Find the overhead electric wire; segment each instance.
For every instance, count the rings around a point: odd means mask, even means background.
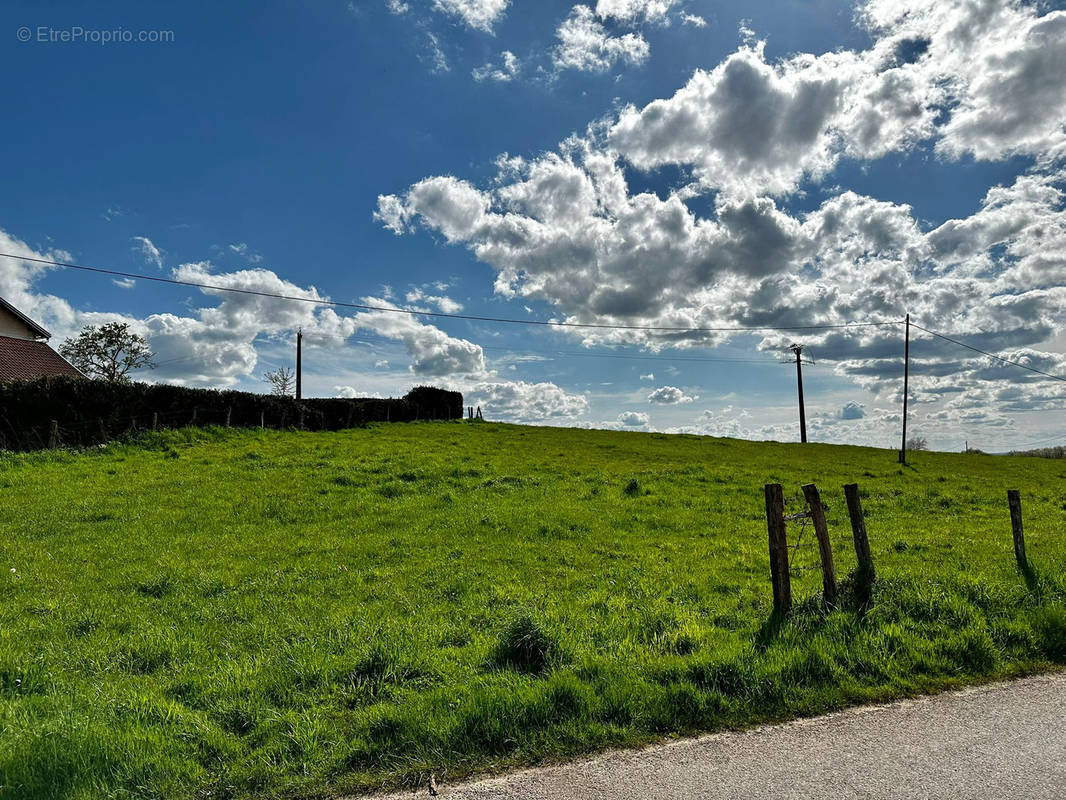
[[[902,320],[787,326],[739,326],[683,327],[588,323],[541,320],[531,320],[415,310],[278,294],[259,290],[235,288],[109,269],[0,252],[0,256],[30,262],[94,273],[221,292],[225,292],[335,307],[350,308],[357,310],[484,322],[576,328],[644,331],[670,333],[700,333],[823,330],[894,325],[902,324]]]
[[[1025,444],[1012,447],[1013,450],[1027,450],[1038,447],[1041,445],[1045,445],[1050,442],[1066,440],[1066,435],[1059,433],[1049,437]]]
[[[933,336],[997,360],[1004,363],[1022,368],[1030,371],[1062,382],[1066,382],[1066,377],[1053,374],[1036,368],[983,350],[958,340],[932,330],[923,327],[912,322],[912,326]]]

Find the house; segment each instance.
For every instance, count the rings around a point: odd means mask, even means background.
[[[0,381],[29,379],[48,376],[61,376],[84,377],[79,371],[49,346],[47,342],[51,334],[0,296]]]

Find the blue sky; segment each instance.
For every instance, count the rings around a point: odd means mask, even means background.
[[[888,321],[912,313],[921,324],[1053,373],[1066,374],[1066,216],[1063,212],[1066,16],[1055,4],[906,1],[717,3],[694,0],[602,0],[586,4],[491,0],[361,1],[270,4],[7,3],[1,12],[4,125],[0,129],[7,192],[0,210],[0,251],[238,287],[434,311],[593,323],[703,328]],[[112,280],[0,257],[0,293],[63,336],[95,322],[123,318],[145,333],[159,357],[150,379],[262,390],[262,371],[291,361],[292,329],[308,330],[307,392],[318,394],[395,394],[419,382],[455,385],[495,419],[795,439],[795,372],[781,363],[790,340],[807,343],[816,361],[804,375],[812,439],[897,444],[901,331],[898,327],[803,333],[692,334],[681,341],[655,333],[561,330],[336,310]],[[912,428],[943,449],[969,443],[995,450],[1062,437],[1063,385],[928,339],[917,339]],[[99,39],[107,31],[133,42],[61,41],[64,35]]]

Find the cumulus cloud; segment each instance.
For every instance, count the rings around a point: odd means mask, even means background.
[[[444,295],[434,295],[426,293],[426,287],[416,287],[406,293],[405,298],[408,303],[427,303],[437,307],[439,311],[450,314],[460,312],[463,308],[462,304]]]
[[[866,414],[864,405],[854,401],[850,401],[841,408],[839,415],[842,420],[854,420],[863,418]]]
[[[504,15],[510,0],[434,0],[434,8],[459,19],[470,28],[491,34],[494,24]]]
[[[186,384],[231,385],[255,374],[259,360],[258,347],[264,342],[289,341],[299,327],[304,331],[305,345],[338,348],[358,330],[368,330],[403,344],[411,358],[410,371],[420,377],[487,376],[481,346],[453,336],[410,315],[377,310],[343,318],[332,309],[313,302],[328,299],[313,286],[299,286],[262,267],[220,273],[207,261],[182,264],[171,272],[179,280],[219,287],[199,291],[215,303],[192,308],[188,314],[161,313],[139,318],[120,314],[79,311],[60,298],[38,292],[34,284],[49,270],[45,266],[7,257],[0,258],[0,290],[5,298],[63,338],[73,334],[84,325],[123,320],[148,339],[159,366],[151,375],[152,379]],[[25,257],[70,260],[70,254],[60,251],[39,252],[0,230],[0,250]],[[419,288],[419,298],[442,309],[454,309],[459,305],[445,296],[425,296]],[[364,298],[367,304],[389,308],[400,308],[386,299]],[[263,294],[305,299],[312,302],[295,302]],[[376,367],[388,366],[388,360],[380,359]],[[224,289],[236,289],[254,293],[232,293]]]
[[[675,404],[688,403],[692,402],[699,397],[686,395],[683,390],[672,386],[662,386],[652,391],[648,396],[648,402],[662,404]]]
[[[868,50],[801,54],[770,62],[760,42],[749,40],[710,71],[697,71],[675,95],[622,111],[537,157],[503,156],[495,179],[482,188],[453,175],[425,178],[403,193],[379,197],[377,217],[399,235],[424,227],[469,250],[495,271],[495,291],[503,297],[545,301],[567,321],[686,328],[774,325],[834,325],[855,321],[896,322],[909,311],[915,320],[995,353],[1026,352],[1061,375],[1048,341],[1062,328],[1066,306],[1066,178],[1060,141],[1066,101],[1058,97],[1059,13],[1017,3],[875,2],[859,10],[874,39]],[[1012,181],[990,188],[975,213],[929,227],[909,206],[826,186],[826,200],[792,212],[783,200],[806,181],[824,180],[843,156],[865,161],[921,145],[936,147],[945,158],[1033,155],[1035,165]],[[915,403],[937,403],[993,385],[1022,384],[1018,408],[1058,402],[1058,395],[1011,367],[990,374],[986,362],[949,343],[922,337],[911,355]],[[901,328],[893,323],[883,327],[812,332],[803,337],[818,359],[866,389],[885,396],[899,393]],[[651,349],[719,344],[733,337],[723,333],[629,331],[580,331],[583,343],[635,343]],[[629,173],[672,165],[688,170],[692,180],[664,194],[634,191]],[[1029,110],[1014,77],[1025,74],[1034,82],[1043,107]],[[784,349],[791,335],[766,334],[760,348]],[[979,121],[996,104],[1003,108],[1002,126]],[[590,9],[585,19],[603,25]]]
[[[545,422],[570,420],[586,412],[588,408],[588,400],[584,395],[569,393],[552,382],[531,383],[522,381],[503,381],[493,380],[462,386],[466,405],[480,405],[486,417],[497,420],[520,422]]]
[[[677,4],[678,0],[597,0],[595,11],[596,15],[602,19],[613,19],[623,22],[631,23],[640,21],[649,22],[661,22],[665,21],[669,12]]]
[[[1066,87],[1059,78],[1066,67],[1066,11],[1043,12],[1042,5],[1012,1],[971,3],[934,0],[869,0],[860,11],[869,28],[881,39],[880,53],[908,48],[915,54],[910,70],[920,82],[939,90],[939,106],[949,113],[938,131],[938,150],[955,158],[968,154],[980,159],[999,159],[1016,154],[1043,156],[1061,151],[1065,143]]]
[[[355,387],[347,385],[339,385],[334,387],[335,397],[350,399],[359,398],[382,398],[383,396],[379,392],[373,391],[360,390]]]
[[[143,257],[146,263],[154,266],[158,269],[163,269],[163,259],[162,254],[158,247],[148,238],[143,236],[136,236],[131,239],[135,244],[133,249]]]
[[[649,423],[649,416],[645,413],[630,411],[618,414],[617,421],[621,426],[632,428],[643,427],[647,427]]]
[[[558,43],[552,52],[552,61],[556,70],[571,70],[594,72],[603,72],[618,63],[643,64],[649,56],[649,45],[640,33],[629,32],[616,36],[610,34],[588,5],[576,5],[571,10],[570,14],[559,26],[556,32]]]
[[[424,376],[479,375],[487,373],[482,347],[467,340],[453,337],[436,327],[422,323],[412,315],[380,311],[358,313],[351,321],[354,326],[371,331],[385,337],[401,341],[412,358],[410,369],[413,374]],[[385,299],[365,296],[361,303],[387,308],[401,308]]]

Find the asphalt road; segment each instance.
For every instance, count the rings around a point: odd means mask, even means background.
[[[569,764],[520,771],[504,776],[455,786],[439,785],[440,796],[457,800],[614,800],[659,798],[673,800],[824,798],[828,800],[902,798],[1065,800],[1066,796],[1066,673],[1057,673],[881,706],[859,708],[822,717],[734,733],[715,734],[631,751],[619,751]],[[411,791],[387,796],[411,799]],[[416,795],[429,797],[424,787]]]

